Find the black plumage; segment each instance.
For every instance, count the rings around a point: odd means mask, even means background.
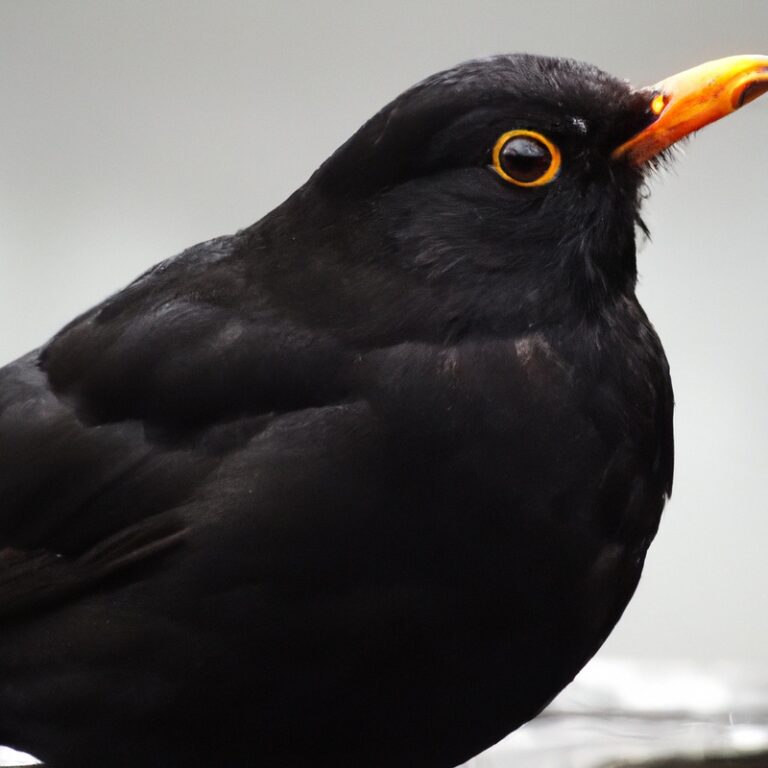
[[[0,742],[31,752],[56,768],[152,766],[454,766],[535,715],[578,671],[612,630],[635,588],[672,481],[672,391],[662,346],[635,297],[635,239],[644,170],[610,153],[649,121],[647,106],[626,84],[584,64],[530,56],[503,56],[469,63],[432,77],[399,97],[360,129],[292,197],[256,224],[236,234],[202,243],[159,265],[0,373]],[[556,182],[532,189],[511,185],[489,166],[497,136],[516,126],[537,131],[557,142],[564,162]]]

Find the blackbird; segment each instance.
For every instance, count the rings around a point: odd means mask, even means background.
[[[768,90],[768,56],[723,58],[639,91],[585,63],[526,55],[505,55],[466,63],[429,78],[398,97],[363,126],[288,199],[252,227],[193,247],[158,266],[60,331],[50,342],[0,370],[0,742],[34,754],[54,768],[193,768],[216,765],[450,768],[478,753],[538,713],[600,647],[632,596],[673,480],[672,391],[663,348],[635,296],[635,240],[644,178],[675,141]]]

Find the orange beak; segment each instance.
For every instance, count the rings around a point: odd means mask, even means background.
[[[687,135],[733,112],[768,91],[768,56],[734,56],[709,62],[677,74],[647,89],[650,114],[657,116],[651,124],[613,151],[613,158],[623,157],[638,166]]]

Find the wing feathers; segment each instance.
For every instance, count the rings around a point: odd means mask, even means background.
[[[166,553],[181,544],[186,530],[180,520],[164,515],[156,515],[120,532],[99,544],[78,558],[73,559],[45,550],[27,551],[10,548],[0,549],[0,620],[60,603],[75,597],[83,591],[106,579],[131,567]]]

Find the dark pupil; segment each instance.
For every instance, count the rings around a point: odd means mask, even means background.
[[[532,182],[542,177],[548,170],[552,161],[551,153],[544,144],[530,137],[518,136],[510,139],[502,148],[499,159],[501,167],[510,177],[523,182]]]

